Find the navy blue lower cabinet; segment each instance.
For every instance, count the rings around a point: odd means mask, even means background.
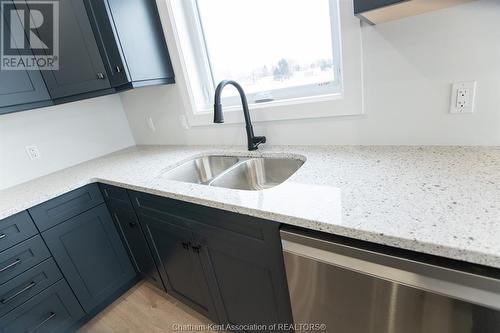
[[[129,197],[126,189],[121,188],[105,184],[100,184],[99,186],[111,214],[122,239],[130,255],[132,261],[137,271],[150,282],[163,291],[164,289],[163,283],[149,247],[140,223],[138,220],[132,204]]]
[[[136,273],[132,265],[105,204],[102,204],[94,208],[68,220],[42,233],[43,238],[69,284],[85,311],[89,312],[97,306],[104,302],[121,288],[132,280],[136,278]]]
[[[289,324],[293,322],[279,234],[279,224],[247,216],[137,192],[129,191],[130,196],[159,264],[168,292],[201,313],[214,320],[227,325],[235,325],[239,332],[244,325],[260,325],[265,328],[275,324]],[[277,327],[273,327],[272,331],[280,331]]]
[[[156,260],[168,293],[202,314],[216,322],[219,321],[209,290],[198,253],[192,249],[193,235],[189,229],[178,220],[160,219],[144,215],[139,215],[141,222],[144,227],[146,236],[153,250],[153,254]]]
[[[60,333],[67,332],[85,314],[68,285],[63,279],[59,281],[32,298],[4,316],[0,318],[0,331],[3,333],[24,333],[28,332],[47,333]]]
[[[150,282],[160,289],[164,289],[163,283],[143,232],[140,224],[133,210],[126,209],[122,210],[116,210],[109,206],[112,215],[117,227],[120,231],[123,240],[130,254],[132,260],[137,271]]]
[[[274,239],[257,240],[205,224],[194,224],[193,229],[199,238],[195,244],[199,249],[211,290],[218,296],[214,297],[217,312],[221,314],[221,322],[238,327],[249,327],[253,325],[271,330],[278,332],[291,332],[287,330],[278,328],[272,325],[287,324],[289,328],[292,323],[291,309],[285,275],[284,266],[279,245],[280,241],[277,234],[268,233]],[[244,330],[244,332],[252,332],[252,330]]]

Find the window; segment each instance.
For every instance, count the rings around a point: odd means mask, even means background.
[[[186,0],[185,15],[192,28],[191,32],[199,35],[192,39],[192,49],[197,50],[196,60],[201,80],[203,100],[201,109],[209,109],[212,104],[212,97],[216,86],[221,80],[230,79],[237,81],[243,86],[250,103],[259,103],[341,93],[340,67],[341,59],[337,0]],[[240,99],[235,89],[225,89],[223,97],[224,105],[237,105]]]
[[[168,20],[164,21],[166,37],[169,41],[173,58],[179,91],[184,105],[188,126],[205,126],[213,123],[213,97],[216,85],[223,79],[232,79],[242,84],[251,105],[252,121],[267,121],[326,117],[363,114],[363,69],[360,21],[353,14],[353,0],[166,0],[158,5],[166,4]],[[239,97],[232,85],[224,90],[223,100],[226,123],[239,123],[243,122]]]

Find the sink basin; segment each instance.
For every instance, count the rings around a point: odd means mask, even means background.
[[[261,190],[271,188],[284,182],[298,170],[304,164],[303,160],[288,158],[264,157],[257,158],[230,156],[209,155],[193,159],[182,164],[162,175],[162,177],[166,179],[226,188],[242,190]]]
[[[163,175],[163,177],[170,180],[174,180],[192,183],[205,184],[209,183],[213,179],[232,166],[239,162],[239,157],[212,155],[210,156],[204,156],[189,161],[169,171]]]
[[[220,187],[243,190],[262,190],[271,188],[284,182],[298,170],[304,164],[303,160],[279,158],[250,158],[240,163],[212,181],[209,185]]]

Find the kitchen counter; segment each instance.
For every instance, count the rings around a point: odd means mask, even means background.
[[[5,190],[0,190],[0,219],[4,218],[92,182],[100,182],[158,195],[353,238],[401,248],[500,268],[500,147],[481,147],[315,146],[311,147],[293,146],[267,146],[249,154],[244,147],[180,146],[138,146],[80,164]],[[235,154],[245,156],[287,156],[305,159],[306,163],[286,182],[274,188],[262,191],[241,191],[166,180],[161,175],[166,171],[193,157],[208,154]]]

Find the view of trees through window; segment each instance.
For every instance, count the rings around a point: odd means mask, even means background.
[[[206,41],[208,54],[215,83],[225,79],[234,79],[244,86],[247,93],[255,93],[314,84],[323,85],[333,81],[335,77],[332,42],[329,0],[197,0],[200,17]],[[231,94],[229,88],[226,93]]]

